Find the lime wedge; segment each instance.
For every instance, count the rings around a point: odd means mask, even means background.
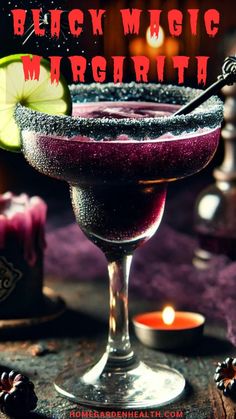
[[[65,80],[62,75],[58,84],[52,84],[50,78],[50,66],[48,60],[41,59],[40,75],[39,80],[31,80],[25,81],[23,66],[21,58],[24,55],[31,55],[29,54],[15,54],[0,59],[0,147],[13,151],[20,151],[21,146],[20,133],[14,118],[14,112],[16,104],[19,103],[30,108],[44,113],[60,115],[63,114],[67,115],[71,114],[72,104],[69,89]]]

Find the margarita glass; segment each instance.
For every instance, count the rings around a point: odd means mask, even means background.
[[[152,236],[158,228],[163,214],[168,182],[196,173],[208,164],[217,148],[222,117],[222,103],[217,97],[213,97],[191,114],[184,116],[171,116],[177,108],[199,95],[199,90],[181,87],[132,83],[128,84],[96,84],[71,86],[73,101],[73,117],[63,116],[52,116],[34,111],[19,105],[16,110],[16,118],[21,131],[23,153],[30,164],[42,173],[69,182],[73,207],[78,224],[89,239],[101,248],[107,257],[110,282],[110,308],[109,335],[106,351],[97,363],[85,365],[75,359],[75,367],[64,372],[56,379],[55,386],[59,393],[84,405],[111,408],[138,408],[164,405],[177,398],[184,391],[185,379],[179,372],[164,365],[144,363],[134,353],[130,343],[128,325],[128,280],[133,251]]]

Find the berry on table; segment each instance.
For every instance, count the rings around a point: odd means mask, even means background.
[[[21,417],[28,414],[28,413],[36,408],[37,404],[37,397],[34,391],[34,384],[30,381],[28,377],[14,371],[8,372],[3,372],[0,379],[0,408],[3,413],[9,416]]]
[[[224,396],[229,397],[233,399],[236,399],[236,358],[227,357],[223,362],[219,363],[215,371],[214,378],[217,388],[222,391]]]

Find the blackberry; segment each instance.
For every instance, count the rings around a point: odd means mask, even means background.
[[[30,381],[28,377],[14,371],[8,372],[3,372],[0,379],[0,408],[3,413],[9,416],[21,417],[28,414],[28,413],[36,408],[37,402],[37,397],[34,391],[34,384]]]
[[[222,363],[218,363],[218,365],[215,371],[214,378],[217,388],[222,391],[224,396],[229,397],[232,399],[236,400],[236,358],[227,357]]]

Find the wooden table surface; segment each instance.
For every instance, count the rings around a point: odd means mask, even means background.
[[[92,355],[95,349],[101,350],[105,347],[107,332],[108,300],[107,284],[99,282],[95,283],[66,283],[50,281],[47,284],[66,300],[68,310],[59,318],[47,324],[35,327],[34,330],[26,330],[17,337],[11,333],[7,339],[2,337],[0,344],[1,364],[1,369],[8,368],[18,370],[28,375],[35,384],[36,390],[39,400],[36,412],[28,416],[32,418],[66,419],[77,413],[77,417],[87,410],[62,398],[55,391],[52,383],[54,378],[69,362],[74,357],[79,357],[82,362]],[[151,409],[157,411],[154,417],[180,417],[190,419],[214,418],[219,419],[227,418],[231,419],[236,418],[236,405],[228,399],[224,398],[216,389],[212,378],[217,362],[222,360],[227,356],[236,356],[236,350],[227,340],[225,336],[226,332],[223,326],[208,324],[205,330],[205,334],[202,342],[190,352],[180,353],[165,353],[149,349],[140,344],[132,334],[133,345],[143,358],[167,364],[183,373],[188,383],[185,395],[178,401],[166,407],[159,409]],[[152,310],[157,308],[154,302],[149,302],[131,295],[130,300],[130,315],[146,310]],[[4,414],[0,414],[0,418],[4,418]]]

